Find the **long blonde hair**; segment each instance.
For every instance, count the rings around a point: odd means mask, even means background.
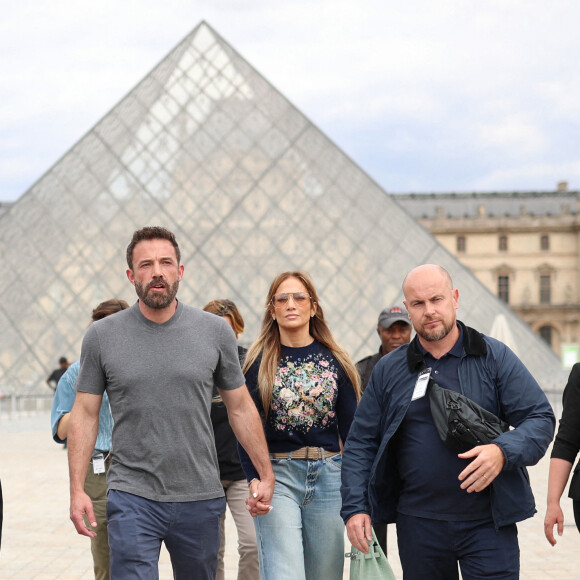
[[[335,340],[324,318],[324,314],[312,281],[305,272],[296,271],[280,273],[272,282],[266,300],[266,307],[259,336],[249,349],[243,367],[244,374],[258,358],[262,356],[258,373],[258,389],[266,418],[268,416],[276,372],[281,359],[282,346],[278,324],[272,316],[273,312],[272,299],[278,288],[286,279],[293,278],[299,280],[305,287],[313,302],[317,304],[314,316],[310,318],[309,332],[312,337],[329,349],[347,375],[353,386],[358,401],[361,395],[360,378],[355,366],[346,352]]]

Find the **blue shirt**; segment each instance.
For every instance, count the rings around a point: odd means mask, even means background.
[[[425,396],[412,401],[396,436],[399,477],[401,478],[401,494],[399,500],[398,511],[403,514],[434,519],[453,521],[490,519],[489,489],[476,493],[469,494],[460,488],[459,474],[472,460],[459,459],[456,454],[447,448],[441,440],[433,423],[427,391]],[[418,343],[426,366],[431,368],[431,378],[441,387],[461,392],[458,371],[459,361],[464,351],[463,344],[463,331],[457,341],[449,352],[439,359],[433,357]]]
[[[67,370],[59,381],[54,398],[51,414],[51,420],[53,439],[58,443],[64,444],[66,440],[61,440],[57,434],[58,424],[61,418],[72,410],[76,395],[75,383],[79,373],[80,361],[75,361]],[[103,396],[101,407],[99,414],[99,424],[97,438],[93,455],[101,453],[108,453],[111,448],[111,438],[113,426],[113,420],[110,409],[107,393],[105,392]]]

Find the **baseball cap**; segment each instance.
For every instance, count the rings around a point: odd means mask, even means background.
[[[407,311],[399,307],[392,307],[390,308],[385,308],[380,314],[378,320],[378,325],[382,326],[385,328],[390,328],[395,322],[400,321],[404,322],[410,325],[411,323]]]

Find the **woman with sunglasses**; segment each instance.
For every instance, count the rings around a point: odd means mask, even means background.
[[[249,350],[243,367],[247,385],[261,414],[276,480],[270,511],[260,511],[259,504],[250,509],[254,519],[258,540],[261,580],[341,580],[343,576],[344,554],[344,526],[340,517],[341,447],[347,436],[360,394],[360,380],[355,367],[346,353],[335,341],[327,325],[314,287],[308,276],[301,272],[286,272],[277,276],[272,283],[266,301],[266,309],[259,337]],[[259,484],[258,475],[244,449],[239,450],[252,497]]]

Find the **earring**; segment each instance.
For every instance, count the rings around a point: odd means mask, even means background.
[[[314,318],[315,314],[313,314],[312,313],[311,318]]]
[[[275,321],[276,321],[276,319],[273,315],[272,317],[272,320]]]

